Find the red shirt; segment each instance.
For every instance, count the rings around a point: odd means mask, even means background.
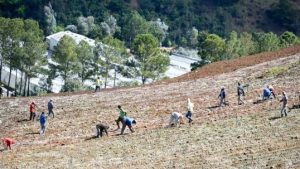
[[[35,112],[35,107],[37,106],[33,103],[31,104],[30,105],[30,111],[31,113]]]
[[[7,147],[9,145],[15,144],[15,141],[13,139],[9,138],[2,138],[2,139],[5,145],[6,143]]]

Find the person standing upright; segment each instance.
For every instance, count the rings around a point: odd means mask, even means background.
[[[54,114],[53,110],[54,108],[54,104],[52,99],[50,99],[50,101],[48,103],[48,115],[50,118],[51,113],[53,117],[54,119]]]
[[[286,117],[287,115],[287,110],[288,98],[285,92],[284,91],[282,92],[283,96],[282,99],[279,101],[282,102],[281,117],[283,117],[283,111]]]
[[[242,96],[245,96],[244,90],[242,85],[238,82],[237,92],[238,98],[238,105],[244,104],[244,101],[242,100]]]
[[[190,98],[188,98],[187,106],[188,112],[186,114],[186,118],[190,119],[189,120],[189,124],[190,123],[193,121],[192,118],[193,111],[194,105],[190,100]]]
[[[28,120],[32,121],[30,120],[34,121],[36,116],[36,107],[37,107],[35,103],[33,101],[30,105],[30,119]]]
[[[225,102],[226,95],[225,90],[224,86],[223,88],[222,86],[220,93],[218,97],[220,100],[219,108],[220,106],[221,108],[223,104],[226,105]]]
[[[99,75],[96,80],[96,84],[95,91],[96,93],[99,89],[100,92],[101,81]]]
[[[40,117],[40,123],[41,127],[40,134],[45,134],[46,126],[46,120],[47,118],[44,112],[43,111]]]

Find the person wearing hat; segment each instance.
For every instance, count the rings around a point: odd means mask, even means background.
[[[12,139],[7,137],[5,138],[1,138],[2,141],[4,145],[7,149],[11,150],[11,145],[15,144],[15,141]]]
[[[50,118],[51,113],[54,119],[54,111],[53,113],[54,104],[52,99],[50,99],[50,101],[48,103],[48,115]]]
[[[121,105],[118,105],[119,112],[119,116],[117,120],[114,121],[117,123],[118,129],[120,129],[120,127],[119,123],[123,121],[124,117],[127,115],[125,111],[124,112],[121,106]]]
[[[46,126],[46,120],[47,118],[44,112],[42,112],[40,117],[40,121],[39,119],[41,127],[40,134],[45,134]]]
[[[134,131],[132,127],[132,125],[135,125],[136,123],[137,122],[133,119],[126,116],[123,118],[121,133],[121,135],[123,135],[126,127],[127,126],[133,134]]]
[[[288,98],[285,92],[284,91],[282,92],[283,96],[282,99],[279,101],[282,102],[281,117],[283,117],[283,111],[286,117],[287,115],[287,108]]]
[[[28,120],[32,121],[30,120],[34,121],[36,116],[36,112],[35,114],[36,110],[36,105],[33,101],[30,105],[30,119]]]
[[[219,107],[220,107],[224,104],[225,106],[225,98],[226,96],[225,89],[226,88],[222,87],[219,95],[218,98],[220,98],[220,102]]]

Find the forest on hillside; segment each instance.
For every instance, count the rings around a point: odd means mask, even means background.
[[[0,0],[0,80],[2,68],[6,65],[9,69],[9,78],[6,86],[10,86],[12,71],[21,72],[19,84],[15,84],[14,89],[16,94],[23,95],[30,95],[29,84],[31,79],[43,75],[40,86],[47,92],[51,91],[53,85],[52,80],[60,76],[64,82],[62,91],[90,90],[92,86],[84,86],[85,81],[94,81],[96,76],[102,76],[105,89],[109,80],[113,80],[113,86],[125,86],[143,84],[166,78],[164,74],[170,64],[169,52],[162,51],[160,47],[182,47],[196,49],[201,60],[191,65],[193,70],[206,64],[222,60],[227,60],[268,51],[273,51],[300,43],[299,35],[300,31],[300,2],[295,0],[268,0],[263,2],[258,0],[243,1],[239,0],[142,0],[74,0],[70,1],[64,0]],[[55,63],[49,62],[43,55],[48,52],[45,36],[65,30],[74,32],[96,40],[94,48],[82,40],[78,45],[72,37],[64,36],[55,47],[51,58]],[[133,79],[139,78],[140,82],[134,81],[127,83],[115,84],[117,72],[125,77]],[[112,69],[115,75],[109,74]]]
[[[46,29],[49,21],[49,14],[54,17],[56,25],[56,31],[65,29],[69,25],[77,25],[81,17],[92,17],[95,29],[87,35],[93,38],[97,38],[101,39],[104,35],[101,24],[111,16],[116,19],[119,29],[114,36],[129,43],[131,37],[129,29],[131,29],[129,22],[132,15],[133,11],[137,11],[146,21],[160,21],[167,26],[168,33],[164,41],[164,45],[185,45],[187,38],[193,30],[202,31],[206,31],[210,33],[214,33],[224,38],[229,35],[231,31],[242,32],[273,32],[277,34],[281,34],[285,31],[290,31],[298,35],[300,34],[300,1],[294,0],[250,0],[248,1],[238,0],[145,0],[75,0],[70,1],[62,0],[0,0],[0,16],[8,18],[12,18],[19,17],[25,19],[33,19],[38,21],[46,35],[53,32]],[[52,6],[47,12],[46,6]]]

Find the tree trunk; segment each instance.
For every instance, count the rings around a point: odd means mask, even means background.
[[[3,61],[1,57],[0,68],[0,85],[2,82],[2,71]]]
[[[83,67],[82,72],[81,77],[82,75],[81,79],[82,85],[84,81],[84,69]]]
[[[26,73],[24,74],[25,78],[24,82],[25,84],[24,85],[23,94],[24,98],[26,95],[26,91],[27,81],[27,77]]]
[[[10,68],[9,74],[8,87],[7,94],[7,98],[9,95],[9,91],[11,78],[12,68],[11,64],[10,63],[10,67],[9,70]]]
[[[17,95],[17,86],[18,88],[17,83],[17,72],[18,74],[17,70],[16,68],[16,70],[15,83],[15,89],[14,93],[16,97]]]
[[[28,77],[28,85],[27,92],[27,96],[30,96],[30,77]]]
[[[104,88],[106,89],[108,76],[108,67],[106,67],[106,73],[105,80],[105,84]]]
[[[65,72],[64,75],[64,87],[66,85],[67,79],[67,72]]]
[[[21,71],[21,78],[19,90],[19,94],[21,95],[22,94],[22,90],[23,80],[23,71]]]
[[[113,87],[115,87],[116,75],[116,66],[114,69],[114,82]]]

